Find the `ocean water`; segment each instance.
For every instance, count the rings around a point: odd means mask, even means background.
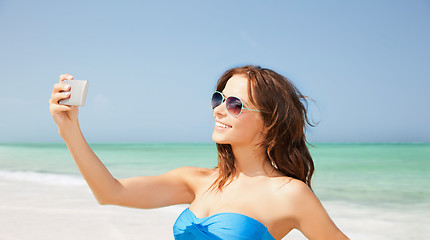
[[[322,200],[335,200],[382,206],[405,206],[430,203],[430,197],[430,147],[430,143],[394,144],[341,144],[313,143],[309,148],[315,164],[315,171],[312,180],[312,186],[318,197]],[[215,144],[191,144],[187,143],[171,144],[157,144],[89,144],[115,177],[122,178],[146,175],[157,175],[181,166],[192,166],[214,168],[217,164],[217,153]],[[21,180],[40,182],[51,184],[76,184],[83,181],[65,145],[61,143],[56,144],[38,143],[0,143],[0,176]]]

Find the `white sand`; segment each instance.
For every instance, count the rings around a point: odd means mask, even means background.
[[[8,181],[1,178],[0,189],[1,193],[0,204],[0,240],[51,239],[107,239],[117,240],[148,239],[172,239],[172,226],[175,219],[186,206],[179,206],[150,210],[133,209],[114,206],[102,206],[97,203],[86,185],[62,185],[46,185],[28,182]]]
[[[176,218],[187,205],[175,206],[150,210],[133,209],[113,206],[102,206],[97,203],[87,186],[83,184],[66,185],[62,184],[50,185],[23,180],[16,180],[0,176],[0,240],[38,240],[77,239],[81,240],[90,239],[118,240],[173,239],[172,226]],[[430,239],[430,231],[428,227],[430,223],[430,215],[428,211],[421,211],[417,205],[416,210],[401,211],[389,209],[379,209],[344,203],[328,202],[322,202],[338,227],[352,239],[380,240],[391,239]],[[295,240],[306,239],[300,232],[293,230],[284,240]]]

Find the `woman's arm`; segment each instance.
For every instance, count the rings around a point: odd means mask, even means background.
[[[194,198],[194,192],[190,184],[190,180],[200,170],[193,168],[180,168],[158,176],[141,177],[118,180],[114,178],[92,150],[87,143],[81,131],[78,120],[78,108],[59,104],[58,101],[69,97],[71,97],[61,91],[68,91],[71,87],[61,83],[66,79],[72,80],[74,78],[69,74],[64,74],[60,76],[60,83],[54,85],[52,95],[50,101],[50,111],[58,127],[59,133],[64,140],[79,170],[91,189],[94,195],[100,204],[113,204],[131,207],[146,208],[151,208],[183,203],[190,203]]]

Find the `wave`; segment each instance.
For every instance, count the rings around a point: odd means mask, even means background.
[[[45,173],[29,171],[20,171],[0,170],[0,178],[7,179],[5,180],[20,181],[31,182],[44,184],[49,185],[84,185],[86,184],[84,180],[81,176],[63,174]]]

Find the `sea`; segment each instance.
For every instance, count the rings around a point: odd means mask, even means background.
[[[315,165],[315,170],[312,180],[312,188],[318,198],[323,202],[335,202],[352,204],[364,209],[369,208],[378,209],[410,213],[408,217],[416,213],[421,217],[430,216],[430,143],[310,143],[308,147]],[[89,145],[110,171],[114,177],[119,178],[161,174],[173,169],[184,166],[190,166],[212,168],[217,166],[217,154],[216,145],[212,143],[93,143]],[[0,179],[35,182],[43,184],[64,185],[85,184],[65,144],[61,143],[0,143]],[[430,219],[417,219],[422,222]]]

